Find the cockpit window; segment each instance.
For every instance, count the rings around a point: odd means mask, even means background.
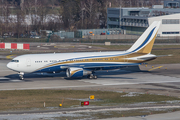
[[[10,62],[14,62],[18,63],[20,61],[18,60],[13,60]]]

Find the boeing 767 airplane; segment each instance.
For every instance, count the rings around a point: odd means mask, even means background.
[[[23,55],[16,57],[10,62],[7,65],[8,68],[19,73],[19,76],[22,81],[24,79],[23,75],[25,74],[23,73],[57,73],[63,71],[65,71],[68,78],[71,78],[87,76],[91,79],[96,79],[95,71],[101,70],[105,70],[120,69],[121,67],[128,66],[138,65],[144,62],[155,59],[158,56],[151,54],[151,52],[152,48],[157,35],[158,30],[161,23],[160,21],[154,21],[139,38],[132,46],[131,48],[126,51],[103,52],[89,52],[75,53],[71,53],[39,54],[31,54]]]

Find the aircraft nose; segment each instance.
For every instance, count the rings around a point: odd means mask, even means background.
[[[11,63],[8,63],[7,66],[7,68],[11,69]]]

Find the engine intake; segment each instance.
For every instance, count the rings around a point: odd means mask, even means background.
[[[82,77],[86,75],[92,74],[92,71],[90,70],[85,69],[81,68],[69,68],[66,70],[66,74],[68,78],[78,77]]]

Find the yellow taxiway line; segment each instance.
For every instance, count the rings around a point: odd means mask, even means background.
[[[5,57],[8,59],[13,59],[13,57],[11,57],[16,55],[9,55]]]
[[[160,67],[156,67],[148,70],[148,71],[152,71],[153,70],[162,68],[164,66],[158,66]]]

